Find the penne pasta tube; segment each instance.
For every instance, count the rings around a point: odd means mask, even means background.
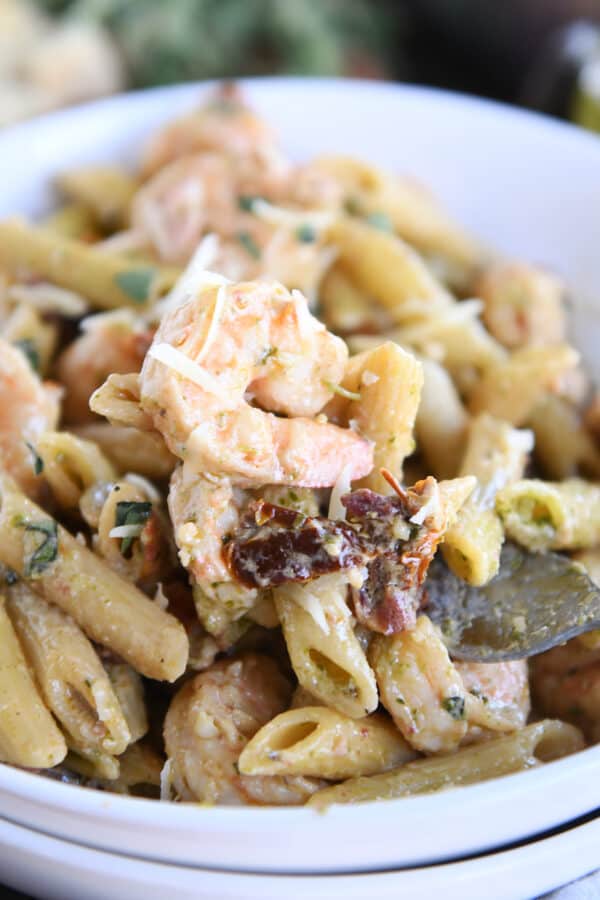
[[[600,487],[580,479],[571,479],[558,483],[545,482],[537,479],[523,479],[503,489],[496,498],[496,509],[502,520],[507,536],[534,551],[589,549],[600,545]]]
[[[143,683],[138,673],[130,666],[125,663],[110,661],[105,661],[104,666],[126,722],[130,733],[130,744],[134,744],[142,738],[148,732],[148,720],[145,703]]]
[[[42,376],[46,376],[58,341],[58,329],[56,324],[44,322],[37,310],[25,302],[16,306],[6,321],[0,326],[0,331],[4,340],[27,351],[29,358],[37,363],[37,371]]]
[[[113,481],[117,476],[113,467],[96,444],[79,438],[69,432],[47,431],[40,435],[34,449],[41,462],[41,473],[50,487],[57,502],[62,508],[69,509],[77,507],[82,494],[88,488],[98,481]]]
[[[274,592],[275,602],[292,664],[301,686],[328,706],[352,718],[361,718],[376,709],[378,700],[375,676],[368,663],[363,650],[353,631],[350,611],[346,603],[347,583],[345,576],[336,574],[322,577],[306,585],[292,583],[280,586]]]
[[[470,394],[469,401],[469,409],[474,415],[485,411],[516,426],[521,425],[526,422],[545,391],[553,386],[562,375],[576,367],[579,361],[579,354],[570,345],[562,344],[555,347],[528,347],[515,351],[505,362],[501,362],[487,369]]]
[[[415,629],[388,636],[376,635],[369,648],[369,660],[375,672],[382,702],[400,731],[411,746],[420,751],[430,753],[449,752],[457,748],[467,731],[466,705],[466,692],[461,679],[436,628],[425,615],[420,615]]]
[[[414,758],[415,754],[389,719],[384,714],[374,713],[362,719],[356,720],[321,706],[308,706],[281,713],[261,728],[245,747],[237,763],[241,773],[252,775],[301,775],[335,780],[379,773]]]
[[[125,426],[117,426],[102,422],[73,427],[72,432],[85,440],[94,441],[120,474],[133,471],[145,477],[153,479],[164,479],[169,477],[175,467],[176,459],[167,448],[161,435],[154,431],[148,432]]]
[[[137,180],[123,169],[112,166],[87,166],[82,168],[72,169],[61,173],[56,180],[60,190],[71,202],[82,205],[90,210],[95,221],[103,227],[113,230],[126,226],[128,219],[131,201],[138,187]]]
[[[374,776],[351,779],[339,785],[323,789],[311,798],[308,805],[321,809],[335,803],[361,802],[396,798],[435,791],[445,788],[471,784],[528,769],[579,751],[584,747],[583,737],[578,728],[560,721],[544,720],[530,725],[507,736],[497,737],[446,756],[416,760],[390,772]]]
[[[51,714],[43,703],[6,610],[4,599],[0,597],[0,760],[15,765],[33,768],[50,768],[61,763],[67,752],[66,743]]]
[[[388,341],[349,359],[342,383],[343,390],[359,399],[349,400],[337,396],[325,410],[334,412],[348,422],[363,436],[375,442],[373,471],[357,483],[357,487],[362,487],[386,494],[393,490],[380,473],[380,468],[386,468],[401,480],[403,460],[414,451],[413,429],[423,382],[422,368],[418,360],[395,344]]]
[[[122,753],[131,740],[131,734],[119,702],[112,688],[108,677],[92,645],[72,618],[57,607],[39,598],[24,582],[20,581],[7,590],[6,607],[45,702],[65,732],[70,747],[80,752],[88,751],[114,755]]]
[[[423,370],[423,384],[420,401],[417,411],[415,427],[418,445],[435,476],[439,478],[451,477],[457,474],[463,454],[467,433],[469,418],[451,378],[444,367],[432,360],[421,359]]]
[[[589,475],[596,478],[600,477],[600,453],[592,437],[584,428],[578,410],[566,400],[553,394],[545,394],[536,405],[531,414],[528,423],[535,435],[535,443],[534,454],[545,475],[552,480],[563,480],[577,475],[579,467]]]
[[[130,583],[122,579],[94,554],[82,545],[44,511],[30,501],[12,485],[7,477],[0,478],[0,560],[28,581],[34,590],[72,616],[90,639],[111,649],[141,673],[151,678],[173,681],[184,672],[188,656],[188,643],[184,628],[174,617],[162,610]]]
[[[100,782],[104,781],[113,782],[119,778],[120,770],[119,758],[93,750],[70,748],[64,764],[66,768],[94,782]]]
[[[150,416],[141,409],[140,398],[139,373],[122,374],[114,373],[109,375],[106,381],[94,391],[89,400],[90,409],[97,414],[105,417],[111,424],[131,427],[141,431],[154,431],[154,427]]]
[[[34,275],[81,294],[99,309],[109,309],[127,306],[143,308],[173,286],[180,273],[178,269],[161,265],[139,266],[126,258],[101,252],[88,245],[62,237],[47,229],[36,227],[17,219],[0,221],[0,267],[15,276]]]
[[[354,219],[344,218],[336,221],[330,228],[330,238],[339,251],[339,260],[359,289],[372,296],[387,310],[396,322],[404,321],[403,304],[408,300],[420,300],[424,305],[439,303],[443,305],[453,302],[452,297],[430,272],[423,261],[413,249],[398,237],[373,228],[369,225]]]
[[[474,585],[486,584],[498,571],[501,550],[504,539],[502,524],[494,508],[497,491],[522,476],[527,460],[527,456],[533,445],[531,432],[512,428],[507,423],[483,414],[472,421],[469,432],[467,446],[461,469],[461,475],[471,474],[477,477],[478,484],[460,510],[456,520],[445,533],[442,552],[448,565],[457,576]]]
[[[358,288],[352,279],[340,265],[333,265],[322,279],[319,291],[319,299],[323,320],[329,329],[338,334],[346,334],[354,332],[375,332],[383,333],[391,328],[393,323],[388,313],[363,291]]]
[[[80,203],[69,203],[60,207],[42,220],[43,227],[65,238],[88,242],[98,240],[101,236],[97,229],[93,214],[88,207]]]

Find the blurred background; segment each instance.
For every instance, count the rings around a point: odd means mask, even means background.
[[[189,80],[259,74],[344,75],[422,83],[474,93],[541,110],[600,131],[600,0],[0,0],[0,126],[47,110],[128,89]]]

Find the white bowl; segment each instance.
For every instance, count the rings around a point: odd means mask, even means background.
[[[593,304],[596,285],[600,285],[600,141],[574,128],[495,104],[437,91],[363,82],[324,80],[265,79],[245,83],[252,104],[280,129],[285,147],[299,160],[327,150],[351,153],[420,177],[434,189],[465,224],[506,253],[551,264],[573,285],[574,334],[591,367],[595,365],[599,307]],[[600,806],[600,747],[544,767],[460,790],[384,803],[334,808],[324,815],[305,809],[238,809],[167,805],[73,788],[0,765],[0,815],[15,822],[96,847],[165,862],[259,872],[349,872],[431,863],[497,847],[565,823]],[[133,161],[143,138],[163,121],[193,106],[207,87],[187,86],[124,96],[39,119],[3,133],[0,139],[0,170],[3,174],[0,214],[41,212],[53,202],[48,180],[54,173],[79,163],[107,160]]]
[[[564,831],[500,852],[436,866],[363,874],[289,876],[239,873],[163,864],[100,851],[25,829],[0,818],[0,870],[6,883],[43,900],[161,900],[168,896],[183,900],[292,900],[362,900],[366,898],[425,900],[440,896],[447,900],[521,900],[526,897],[536,897],[586,874],[597,867],[600,839],[600,817]],[[592,897],[593,886],[585,896]]]

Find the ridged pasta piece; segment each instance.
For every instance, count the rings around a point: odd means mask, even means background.
[[[498,737],[445,756],[413,761],[393,771],[374,776],[351,779],[341,784],[321,790],[308,802],[311,807],[322,809],[334,803],[362,802],[389,799],[431,792],[446,788],[471,784],[532,768],[579,751],[584,747],[583,737],[578,729],[564,722],[544,720],[530,725],[507,736]]]
[[[72,618],[57,607],[43,601],[22,582],[17,582],[7,593],[7,610],[46,704],[63,728],[71,749],[81,752],[120,755],[131,741],[131,734],[122,709],[108,677],[92,645]]]
[[[494,508],[495,497],[499,490],[517,479],[523,474],[529,452],[533,446],[532,432],[513,428],[508,424],[484,413],[471,421],[466,450],[460,471],[463,476],[468,474],[477,476],[478,485],[460,510],[456,520],[445,533],[442,552],[448,565],[457,576],[474,585],[486,584],[498,571],[501,550],[504,539],[502,524]]]
[[[189,648],[184,628],[174,617],[162,610],[130,583],[119,577],[98,557],[83,546],[43,510],[30,501],[5,477],[0,477],[0,561],[25,578],[35,591],[70,614],[91,639],[111,649],[144,675],[161,680],[176,680],[185,670]]]
[[[131,471],[151,479],[167,479],[171,474],[177,461],[167,448],[161,435],[154,431],[142,431],[132,427],[112,425],[107,422],[97,422],[71,428],[73,433],[85,440],[94,441],[121,475]]]
[[[40,435],[33,449],[42,462],[42,475],[49,485],[56,501],[64,509],[72,509],[77,507],[83,492],[97,482],[114,480],[116,473],[113,467],[95,443],[81,439],[68,432],[53,431],[49,430]]]
[[[450,752],[458,747],[467,730],[466,692],[461,678],[449,657],[448,652],[437,630],[426,615],[418,617],[415,629],[388,636],[378,635],[369,647],[369,660],[375,672],[382,702],[402,734],[411,746],[420,751],[430,753]]]
[[[459,471],[468,431],[469,417],[449,374],[443,366],[433,360],[422,358],[421,363],[423,370],[423,385],[416,418],[415,428],[418,446],[435,476],[439,478],[447,478],[456,475]]]
[[[90,398],[89,405],[91,410],[97,414],[103,416],[113,425],[126,426],[145,432],[155,432],[150,416],[141,409],[140,402],[140,396],[139,373],[120,374],[114,373],[109,375],[105,382],[93,392]]]
[[[580,479],[569,479],[559,483],[546,482],[535,479],[523,479],[508,486],[499,492],[496,501],[496,509],[502,520],[507,536],[528,548],[540,552],[551,550],[569,550],[595,548],[600,542],[600,487]]]
[[[104,165],[70,169],[60,174],[57,179],[57,185],[66,198],[72,202],[81,204],[90,210],[94,219],[101,227],[115,230],[127,224],[130,204],[138,185],[137,180],[122,168]]]
[[[349,399],[338,396],[325,409],[325,414],[330,413],[352,424],[360,434],[374,442],[374,463],[372,472],[356,483],[356,487],[362,487],[386,494],[394,490],[379,472],[384,467],[401,480],[403,460],[414,451],[413,431],[423,382],[422,365],[411,355],[392,342],[388,341],[379,346],[348,359],[341,387],[351,394],[355,394],[359,399]]]
[[[515,351],[508,359],[488,368],[469,395],[469,409],[474,414],[486,412],[515,426],[525,424],[542,395],[556,383],[560,377],[576,367],[579,361],[579,354],[567,344],[561,344],[555,347],[528,347]]]
[[[60,763],[67,753],[66,743],[52,716],[42,701],[16,634],[6,611],[4,598],[0,598],[0,760],[14,765],[35,768],[50,768]]]
[[[308,706],[283,712],[262,727],[246,746],[239,758],[239,769],[244,774],[258,775],[263,774],[302,775],[335,780],[379,773],[414,758],[415,754],[388,717],[377,712],[358,721],[322,706]]]
[[[375,677],[362,648],[354,633],[351,614],[346,602],[348,586],[347,574],[335,574],[322,577],[307,584],[286,584],[275,589],[274,594],[276,606],[294,671],[301,685],[329,707],[352,718],[361,718],[376,709],[378,698]]]
[[[535,436],[535,456],[545,476],[552,480],[561,480],[576,476],[580,469],[586,474],[594,478],[600,477],[600,452],[589,432],[584,429],[581,417],[576,407],[561,397],[547,393],[536,405],[531,414],[528,423]]]
[[[111,660],[104,660],[104,666],[114,693],[117,699],[126,722],[130,733],[130,745],[134,744],[146,735],[149,727],[144,695],[144,689],[142,680],[138,673],[128,664]]]

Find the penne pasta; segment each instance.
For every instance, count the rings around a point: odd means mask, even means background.
[[[344,391],[359,398],[350,400],[337,396],[326,408],[326,412],[351,423],[360,434],[374,442],[374,463],[372,472],[358,482],[358,486],[388,494],[393,490],[380,473],[381,468],[389,469],[399,480],[402,476],[402,462],[413,452],[414,444],[413,432],[423,381],[421,364],[411,355],[392,342],[386,342],[377,347],[350,358],[347,364],[342,384]]]
[[[388,718],[382,714],[374,713],[362,719],[354,719],[322,706],[308,706],[281,713],[261,728],[245,747],[237,763],[241,773],[251,775],[301,775],[336,780],[382,772],[413,758],[415,754]]]
[[[507,536],[534,551],[589,549],[600,545],[600,487],[578,479],[571,479],[558,483],[545,482],[535,479],[523,479],[501,490],[496,499],[496,509],[502,520]]]
[[[450,660],[447,650],[437,630],[425,615],[420,615],[414,629],[387,636],[378,634],[369,647],[369,660],[375,672],[381,700],[399,730],[410,745],[417,750],[429,753],[449,752],[457,748],[467,732],[466,692],[460,676]]]
[[[531,414],[528,423],[535,435],[535,443],[534,454],[545,475],[551,480],[563,480],[577,475],[580,470],[594,478],[600,477],[600,452],[592,437],[584,428],[579,414],[576,408],[566,400],[553,394],[545,394],[536,405]]]
[[[579,751],[584,745],[582,735],[577,728],[560,721],[543,720],[506,736],[498,737],[447,756],[410,762],[393,771],[374,776],[348,780],[342,784],[319,791],[309,802],[310,807],[321,809],[335,803],[361,802],[396,798],[435,791],[446,788],[470,784],[528,769]]]
[[[469,398],[469,409],[474,415],[485,411],[497,418],[502,419],[516,426],[524,424],[545,392],[563,375],[577,366],[579,359],[578,353],[571,347],[565,344],[554,347],[528,347],[514,352],[506,362],[500,362],[487,370],[471,392]]]
[[[104,665],[113,691],[117,699],[130,733],[130,746],[134,744],[146,735],[149,726],[145,703],[143,683],[138,673],[129,665],[111,660],[105,660]],[[123,775],[123,761],[121,757],[121,775]]]
[[[91,639],[111,649],[141,673],[156,679],[174,681],[185,669],[188,653],[188,643],[184,629],[174,617],[163,611],[131,584],[121,578],[52,519],[11,485],[7,477],[0,481],[0,561],[28,580],[35,591],[70,614]]]
[[[534,444],[531,432],[513,429],[506,423],[484,414],[473,419],[470,427],[466,449],[460,472],[463,476],[468,474],[477,476],[477,486],[460,510],[456,520],[445,533],[442,551],[446,562],[456,575],[471,584],[480,585],[487,583],[498,571],[501,550],[504,538],[502,525],[494,509],[494,503],[497,492],[504,486],[513,482],[523,474],[529,452]]]
[[[423,370],[423,384],[415,424],[417,443],[434,475],[439,478],[451,477],[458,474],[467,436],[469,418],[450,376],[444,367],[432,360],[420,359]]]
[[[0,760],[14,765],[35,768],[50,768],[59,764],[64,758],[67,752],[65,741],[49,711],[43,703],[6,610],[4,599],[0,597]]]
[[[65,732],[70,748],[80,753],[118,755],[123,752],[131,740],[131,734],[122,710],[105,671],[92,645],[72,618],[57,607],[40,598],[21,580],[7,590],[6,608],[46,704]]]
[[[61,236],[50,230],[36,227],[16,219],[0,221],[0,268],[18,277],[34,275],[81,294],[99,309],[111,309],[124,306],[144,308],[173,285],[179,273],[176,269],[158,265],[152,267],[135,265],[131,260],[95,250],[82,243]]]
[[[275,602],[292,665],[302,687],[331,708],[352,718],[361,718],[376,709],[378,699],[375,676],[353,631],[350,612],[346,604],[347,584],[345,576],[336,574],[322,577],[307,585],[293,584],[283,585],[274,591]]]
[[[161,436],[155,431],[140,431],[133,427],[112,425],[104,422],[99,422],[73,427],[72,432],[81,438],[95,443],[120,474],[132,471],[150,479],[167,479],[175,467],[176,459],[167,448]]]
[[[89,403],[91,410],[99,415],[103,416],[113,425],[124,426],[151,433],[154,429],[151,418],[140,406],[140,396],[139,377],[138,373],[122,374],[113,373],[91,396]]]
[[[138,186],[137,180],[123,169],[112,166],[88,166],[84,168],[73,169],[63,172],[56,180],[59,189],[71,203],[80,204],[91,211],[94,221],[102,227],[115,230],[127,224],[130,204]]]
[[[98,481],[113,481],[116,476],[115,470],[95,443],[81,439],[67,432],[45,431],[37,440],[34,450],[41,463],[41,473],[48,484],[57,503],[64,509],[72,509],[78,506],[82,493]]]

